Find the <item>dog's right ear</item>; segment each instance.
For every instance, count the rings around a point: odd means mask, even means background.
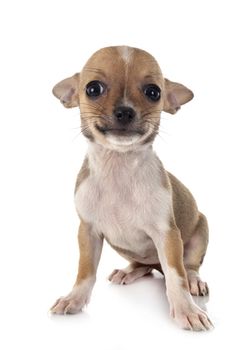
[[[77,107],[79,104],[79,96],[78,92],[79,82],[79,73],[77,73],[71,77],[65,79],[55,85],[52,91],[55,97],[57,97],[64,106],[64,107],[68,108]]]

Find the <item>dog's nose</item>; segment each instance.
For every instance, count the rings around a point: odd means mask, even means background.
[[[114,115],[116,119],[120,124],[124,125],[128,124],[134,119],[136,114],[134,110],[130,107],[120,106],[114,110]]]

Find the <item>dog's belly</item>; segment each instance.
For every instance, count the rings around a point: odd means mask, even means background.
[[[155,264],[159,263],[157,252],[152,239],[151,231],[168,226],[169,218],[169,194],[165,188],[160,186],[150,179],[150,186],[146,183],[142,184],[139,180],[129,183],[115,183],[115,177],[100,181],[90,176],[81,184],[76,193],[75,198],[75,202],[78,213],[81,219],[90,224],[95,232],[103,235],[110,245],[122,255],[131,260],[140,262],[146,264]]]
[[[144,240],[144,244],[140,246],[133,246],[132,241],[128,246],[127,248],[120,247],[113,244],[108,240],[108,237],[105,237],[105,238],[112,248],[117,251],[120,255],[131,262],[136,262],[141,263],[147,265],[155,265],[159,264],[159,260],[156,249],[152,241],[147,236],[148,242]]]
[[[140,262],[146,264],[158,264],[158,259],[157,252],[154,244],[152,240],[147,233],[139,226],[135,225],[134,215],[137,215],[137,213],[128,213],[124,217],[124,213],[120,214],[115,214],[113,208],[111,208],[110,213],[111,220],[109,223],[105,222],[100,222],[100,226],[95,229],[102,229],[103,235],[107,242],[121,255],[129,260],[134,261]],[[125,207],[123,212],[126,212]]]

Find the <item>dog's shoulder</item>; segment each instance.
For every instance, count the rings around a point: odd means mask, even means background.
[[[90,172],[89,165],[89,161],[87,155],[84,160],[81,168],[77,176],[76,184],[75,185],[75,189],[74,193],[76,194],[77,191],[82,182],[89,176]]]

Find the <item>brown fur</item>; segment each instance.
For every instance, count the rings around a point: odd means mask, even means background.
[[[205,256],[209,238],[208,225],[206,217],[201,213],[200,212],[198,222],[196,226],[192,236],[189,240],[185,245],[184,252],[184,263],[187,270],[189,269],[198,272],[201,265]]]
[[[169,80],[165,78],[165,87],[167,91],[164,108],[164,111],[169,113],[174,114],[179,110],[181,105],[186,103],[190,101],[194,96],[193,92],[190,90],[185,88],[182,84],[176,83],[174,83]]]
[[[193,98],[193,93],[187,88],[181,84],[173,82],[163,77],[159,66],[155,59],[145,51],[133,48],[123,47],[110,47],[99,50],[88,61],[82,71],[58,83],[53,89],[53,93],[67,108],[79,106],[81,114],[81,126],[83,134],[91,141],[107,147],[111,146],[110,139],[105,136],[105,132],[119,131],[116,127],[118,121],[114,114],[115,108],[125,106],[129,109],[133,107],[135,114],[127,129],[120,129],[125,137],[134,134],[142,136],[141,145],[143,151],[146,143],[151,145],[157,133],[160,122],[160,114],[162,110],[172,114],[176,113],[181,106]],[[208,291],[207,285],[201,281],[198,272],[207,248],[208,238],[208,228],[206,219],[198,210],[195,200],[187,188],[171,174],[166,172],[159,160],[159,170],[162,174],[162,186],[168,190],[168,194],[172,193],[172,208],[170,208],[170,220],[167,224],[170,228],[168,232],[162,232],[161,240],[156,242],[146,234],[140,238],[149,239],[161,246],[148,245],[146,250],[142,251],[142,256],[138,256],[133,252],[112,245],[114,249],[131,262],[132,267],[143,269],[135,273],[134,278],[142,276],[153,268],[161,271],[166,268],[166,282],[172,315],[178,319],[182,327],[197,330],[210,329],[211,324],[207,317],[192,301],[188,296],[188,282],[192,294],[206,295]],[[70,293],[67,297],[59,299],[53,310],[57,313],[76,312],[86,303],[91,289],[95,280],[96,271],[102,247],[102,238],[89,232],[90,226],[81,220],[78,237],[80,253],[79,269],[75,286],[81,286]],[[86,93],[87,84],[94,80],[102,81],[101,86],[107,87],[100,94],[88,97]],[[75,193],[81,184],[90,174],[89,162],[86,158],[77,178]],[[145,84],[157,84],[161,93],[154,102],[149,96],[145,96]],[[182,288],[178,284],[182,280]],[[117,281],[121,280],[117,275]]]
[[[164,251],[166,258],[168,266],[169,266],[175,269],[179,276],[183,278],[182,285],[183,287],[188,290],[188,287],[186,271],[184,267],[183,260],[183,243],[181,239],[180,233],[178,229],[171,229],[167,234],[164,243]]]
[[[113,47],[100,50],[100,54],[96,53],[89,59],[81,73],[80,85],[85,86],[90,80],[103,80],[108,87],[108,91],[98,100],[88,102],[86,96],[81,95],[80,100],[80,107],[82,118],[82,125],[84,129],[89,128],[97,139],[103,144],[105,140],[94,126],[95,123],[101,127],[105,125],[110,126],[113,124],[112,114],[116,105],[124,104],[122,100],[118,99],[118,96],[122,96],[125,86],[125,72],[127,71],[127,82],[128,89],[125,97],[133,101],[138,101],[133,105],[138,115],[146,110],[153,109],[151,103],[145,98],[138,85],[139,80],[142,85],[152,81],[154,75],[154,81],[163,88],[163,83],[160,68],[154,59],[146,52],[136,49],[132,52],[130,64],[126,64],[120,55],[117,48]],[[160,102],[160,107],[158,103],[154,107],[158,112],[152,119],[154,123],[154,137],[159,122],[159,110],[163,110],[162,102]],[[145,63],[146,59],[151,62],[152,76],[149,75],[149,71]],[[106,115],[107,119],[96,117],[96,115]],[[139,124],[143,123],[143,118],[136,121]],[[149,137],[148,142],[154,139]],[[137,65],[134,65],[135,60],[137,60]]]
[[[202,260],[205,254],[208,242],[208,231],[206,217],[198,211],[195,200],[189,190],[175,177],[170,173],[165,171],[162,164],[159,159],[159,168],[162,173],[162,186],[172,190],[173,208],[173,216],[170,225],[172,228],[166,236],[166,249],[165,253],[170,266],[174,267],[181,277],[186,278],[186,274],[185,269],[194,269],[198,271]],[[86,157],[77,178],[75,192],[84,180],[88,177],[90,172],[88,160]],[[129,261],[132,261],[144,264],[143,258],[137,258],[134,253],[115,246],[108,242],[117,252]],[[197,235],[200,236],[198,247],[193,247],[196,249],[191,249],[192,237]],[[183,255],[185,255],[185,268],[183,264]],[[184,286],[186,286],[186,282],[184,282]]]
[[[193,234],[199,218],[199,212],[197,207],[196,202],[189,190],[174,176],[168,172],[168,178],[169,178],[172,190],[172,195],[174,216],[176,224],[181,233],[182,241],[183,239],[184,244],[190,239]]]
[[[76,107],[78,106],[79,92],[79,88],[78,90],[79,84],[79,73],[76,73],[71,77],[63,80],[54,86],[53,91],[52,89],[53,94],[57,97],[64,106],[64,107],[69,108]]]
[[[92,250],[91,239],[89,233],[89,225],[84,222],[81,220],[78,233],[78,239],[80,255],[78,270],[77,277],[75,285],[79,285],[80,282],[85,279],[95,274],[95,269],[92,263],[93,259],[92,258]]]
[[[151,125],[152,129],[151,133],[143,143],[152,143],[157,133],[160,121],[160,112],[163,110],[169,113],[174,113],[179,109],[181,105],[192,99],[193,95],[191,91],[181,84],[172,82],[168,79],[164,79],[160,68],[153,56],[143,50],[131,48],[129,63],[125,62],[120,54],[124,47],[108,47],[98,51],[88,60],[80,74],[78,73],[69,78],[63,80],[54,86],[53,93],[63,104],[67,108],[79,106],[81,113],[81,125],[83,134],[92,141],[96,138],[101,144],[106,144],[105,137],[96,129],[95,124],[101,127],[114,125],[112,116],[114,107],[123,103],[121,96],[134,102],[134,108],[137,114],[143,116],[137,122],[138,127],[143,129],[147,126]],[[88,100],[84,91],[86,84],[93,80],[102,80],[108,87],[107,91],[99,99],[94,101]],[[163,92],[163,97],[154,105],[144,97],[141,87],[146,84],[153,82],[159,86]]]

